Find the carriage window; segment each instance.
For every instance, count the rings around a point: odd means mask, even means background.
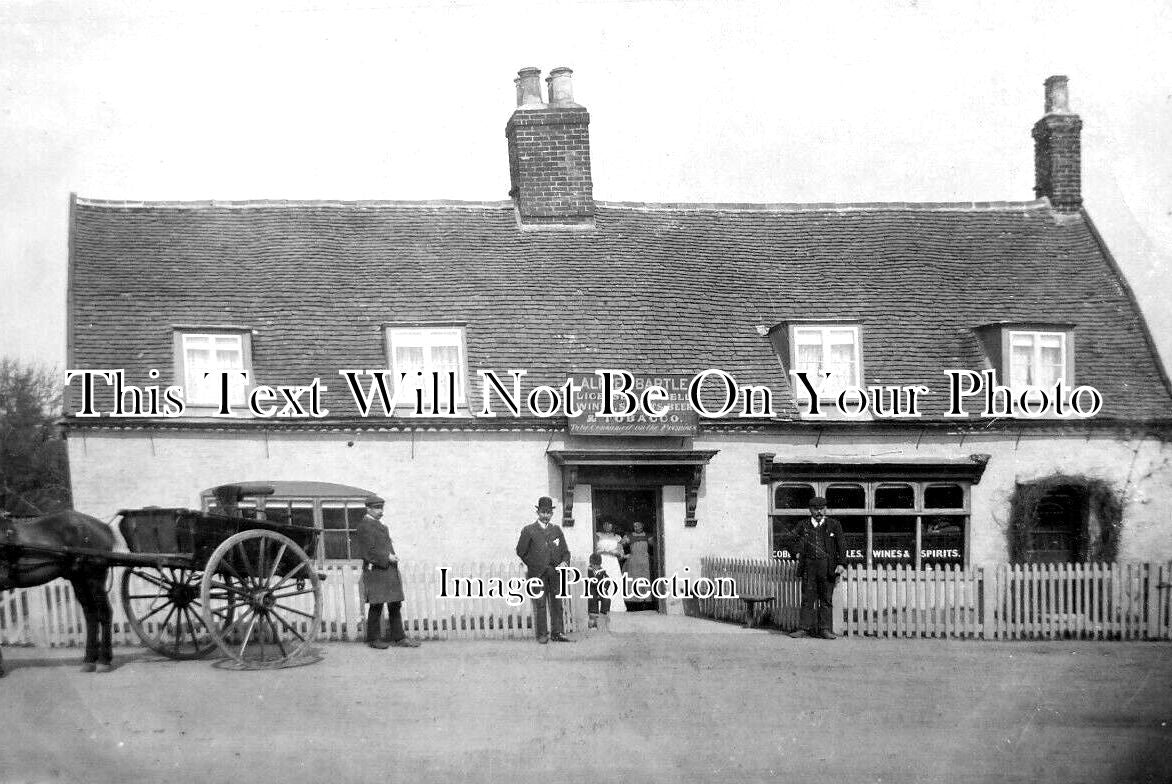
[[[328,501],[322,503],[323,551],[325,559],[352,559],[352,539],[354,531],[365,512],[365,506],[360,502],[338,502]]]
[[[251,358],[249,333],[237,331],[217,332],[177,332],[175,340],[177,377],[183,385],[185,403],[190,407],[215,407],[220,405],[222,384],[220,372],[228,372],[228,403],[233,406],[243,406],[248,385],[238,371],[251,371]]]
[[[323,483],[303,482],[272,483],[286,486],[276,488],[274,495],[264,498],[259,508],[254,499],[243,499],[240,504],[242,516],[252,519],[260,518],[276,524],[301,526],[319,529],[317,551],[307,553],[319,566],[332,561],[349,561],[355,558],[352,551],[352,536],[365,512],[365,499],[371,494],[363,489],[338,485],[335,492],[327,492],[320,488]],[[206,490],[201,496],[202,508],[209,512],[217,512],[215,497]]]
[[[315,523],[314,514],[314,503],[310,500],[283,500],[272,498],[266,500],[265,507],[265,515],[267,520],[277,523],[310,527],[314,527]]]

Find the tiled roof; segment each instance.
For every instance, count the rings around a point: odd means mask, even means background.
[[[1139,311],[1085,215],[1058,216],[1046,202],[969,204],[767,205],[659,205],[598,202],[594,228],[521,230],[510,203],[288,202],[131,203],[79,200],[73,207],[71,293],[72,367],[127,369],[131,383],[148,383],[147,370],[156,367],[171,382],[174,325],[231,325],[253,328],[253,363],[258,383],[304,383],[320,376],[331,388],[332,413],[353,416],[338,369],[387,367],[382,327],[388,323],[438,321],[465,323],[470,371],[525,368],[534,383],[562,383],[569,374],[610,367],[649,372],[692,374],[716,366],[745,383],[770,384],[784,401],[792,400],[783,367],[757,328],[797,319],[860,320],[866,384],[927,384],[934,392],[925,413],[938,413],[945,397],[945,368],[983,369],[985,360],[973,327],[999,321],[1074,323],[1076,383],[1096,386],[1106,399],[1102,417],[1145,420],[1172,416],[1172,401]]]

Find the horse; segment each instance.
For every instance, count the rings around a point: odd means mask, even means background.
[[[112,610],[106,589],[109,562],[101,554],[113,551],[115,537],[110,527],[96,518],[71,510],[65,510],[29,520],[0,518],[0,592],[11,589],[39,586],[58,578],[69,580],[84,614],[86,625],[86,648],[82,672],[109,672],[112,668]],[[70,552],[68,548],[75,548],[90,552]],[[5,674],[0,658],[0,678]]]

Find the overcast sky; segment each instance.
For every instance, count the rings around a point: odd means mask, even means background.
[[[0,12],[0,353],[64,367],[68,194],[111,199],[505,199],[509,188],[504,125],[515,103],[513,77],[522,66],[574,68],[575,99],[590,109],[595,198],[636,201],[808,202],[1026,200],[1033,198],[1031,125],[1042,115],[1043,79],[1058,72],[1070,76],[1071,107],[1083,117],[1083,199],[1135,290],[1166,360],[1172,353],[1172,110],[1172,4],[1153,1],[1122,4],[1053,2],[702,2],[456,3],[326,2],[194,3],[7,0]]]

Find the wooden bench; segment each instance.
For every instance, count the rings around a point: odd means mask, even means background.
[[[759,628],[764,617],[771,613],[773,603],[777,600],[775,595],[743,595],[739,598],[746,604],[744,626],[748,628]]]

